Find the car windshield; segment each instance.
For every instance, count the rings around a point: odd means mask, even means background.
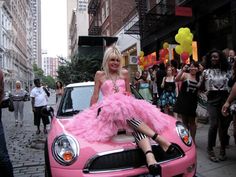
[[[90,100],[93,93],[94,86],[92,85],[88,85],[90,86],[85,86],[69,87],[65,89],[65,92],[62,98],[58,109],[57,116],[69,117],[74,115],[87,108],[90,106]],[[131,91],[134,97],[138,99],[143,99],[141,95],[131,86]],[[102,98],[101,93],[99,96],[99,100]]]
[[[79,87],[70,87],[65,89],[65,93],[61,101],[58,111],[58,116],[71,116],[89,107],[90,103],[90,99],[93,93],[93,86],[81,86]]]

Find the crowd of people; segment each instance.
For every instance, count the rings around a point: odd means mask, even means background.
[[[198,113],[197,110],[199,99],[199,94],[205,94],[207,99],[206,109],[210,125],[208,133],[208,140],[207,150],[210,160],[214,162],[223,161],[227,159],[226,152],[226,148],[229,144],[228,128],[232,120],[233,121],[234,131],[234,138],[236,144],[236,128],[235,115],[236,109],[233,111],[229,109],[233,105],[236,98],[236,83],[235,85],[236,77],[236,59],[234,50],[221,51],[216,49],[213,49],[204,56],[202,61],[198,62],[192,61],[187,64],[181,64],[180,67],[174,59],[168,64],[161,63],[158,65],[143,71],[144,72],[137,72],[133,84],[136,89],[137,89],[144,99],[159,107],[162,112],[173,116],[182,121],[189,130],[195,142],[196,128],[197,130],[196,118]],[[219,134],[220,146],[220,153],[217,157],[214,150],[216,143],[217,133]],[[143,84],[145,80],[145,89],[148,94],[144,94],[144,88]],[[146,95],[151,95],[152,97],[148,96]]]
[[[145,100],[137,100],[131,96],[129,75],[127,70],[121,67],[121,54],[117,47],[113,46],[107,49],[104,55],[101,71],[97,71],[95,75],[95,83],[94,90],[90,103],[91,107],[85,111],[76,115],[74,121],[80,120],[82,123],[78,124],[74,123],[76,132],[89,141],[105,141],[112,137],[117,131],[111,122],[113,114],[117,114],[120,121],[124,123],[122,128],[132,129],[137,144],[143,151],[146,157],[147,164],[150,174],[159,174],[160,168],[153,154],[149,140],[150,138],[157,142],[166,153],[172,153],[174,149],[173,145],[160,134],[167,125],[166,120],[155,106],[160,108],[160,111],[173,116],[182,121],[189,130],[194,141],[196,144],[195,138],[197,127],[196,123],[198,100],[199,93],[204,93],[207,98],[207,110],[209,117],[209,125],[207,151],[210,160],[214,162],[223,161],[227,159],[226,152],[226,148],[229,144],[228,129],[231,121],[234,121],[234,139],[236,144],[236,103],[233,102],[236,100],[236,59],[234,51],[225,52],[215,49],[209,51],[200,63],[194,61],[180,66],[173,60],[168,64],[161,63],[141,72],[137,71],[133,80],[133,85]],[[34,82],[35,87],[31,90],[30,94],[32,106],[32,110],[34,114],[34,124],[37,128],[36,134],[40,134],[40,123],[42,119],[44,128],[43,131],[47,135],[47,125],[49,121],[48,117],[42,114],[42,108],[47,106],[47,98],[51,95],[48,91],[41,83],[39,79],[35,79]],[[13,92],[15,123],[16,127],[19,122],[21,127],[23,124],[23,112],[26,93],[21,87],[21,82],[17,81],[15,90]],[[0,159],[4,166],[0,166],[3,173],[13,177],[12,167],[7,150],[1,120],[1,108],[0,110],[0,140],[1,138]],[[64,91],[62,82],[56,81],[56,102],[59,102]],[[215,153],[214,148],[216,144],[217,133],[219,134],[220,146],[220,153],[218,157]],[[0,96],[2,99],[4,90],[2,73],[0,71]],[[96,126],[106,127],[103,132],[96,132]],[[103,95],[103,101],[98,103],[98,98],[100,90]],[[114,108],[118,100],[120,105],[111,113],[110,109]],[[142,115],[137,116],[141,107],[145,109]],[[112,106],[106,102],[113,102]],[[18,112],[20,115],[20,121],[18,119]],[[146,115],[152,115],[151,117]]]

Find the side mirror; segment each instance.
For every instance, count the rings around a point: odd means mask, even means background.
[[[44,106],[41,111],[43,115],[48,116],[50,116],[52,119],[54,115],[54,109],[50,106]]]

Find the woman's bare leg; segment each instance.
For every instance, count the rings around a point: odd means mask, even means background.
[[[138,146],[141,148],[144,153],[144,154],[148,151],[152,151],[151,144],[150,146],[149,138],[147,137],[145,138],[144,138],[137,142]],[[153,164],[157,164],[157,162],[155,158],[153,153],[150,153],[146,154],[146,161],[148,166],[149,166]]]
[[[153,135],[157,132],[155,132],[147,125],[143,122],[141,122],[141,123],[136,129],[140,132],[141,132],[147,136],[149,137],[153,137]],[[164,151],[168,151],[167,150],[171,144],[171,143],[166,140],[165,138],[160,135],[158,135],[155,139],[156,142],[160,144],[160,145]]]

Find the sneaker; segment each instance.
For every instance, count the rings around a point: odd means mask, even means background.
[[[15,121],[15,125],[17,128],[18,122],[18,121]]]
[[[226,154],[225,149],[220,149],[220,153],[219,158],[220,161],[224,161],[228,159],[227,158]]]
[[[47,134],[48,133],[46,127],[44,130],[44,134]]]
[[[37,135],[40,134],[41,131],[38,129],[36,132]]]
[[[219,162],[219,160],[215,155],[214,151],[212,150],[208,150],[208,155],[209,159],[213,162]]]

